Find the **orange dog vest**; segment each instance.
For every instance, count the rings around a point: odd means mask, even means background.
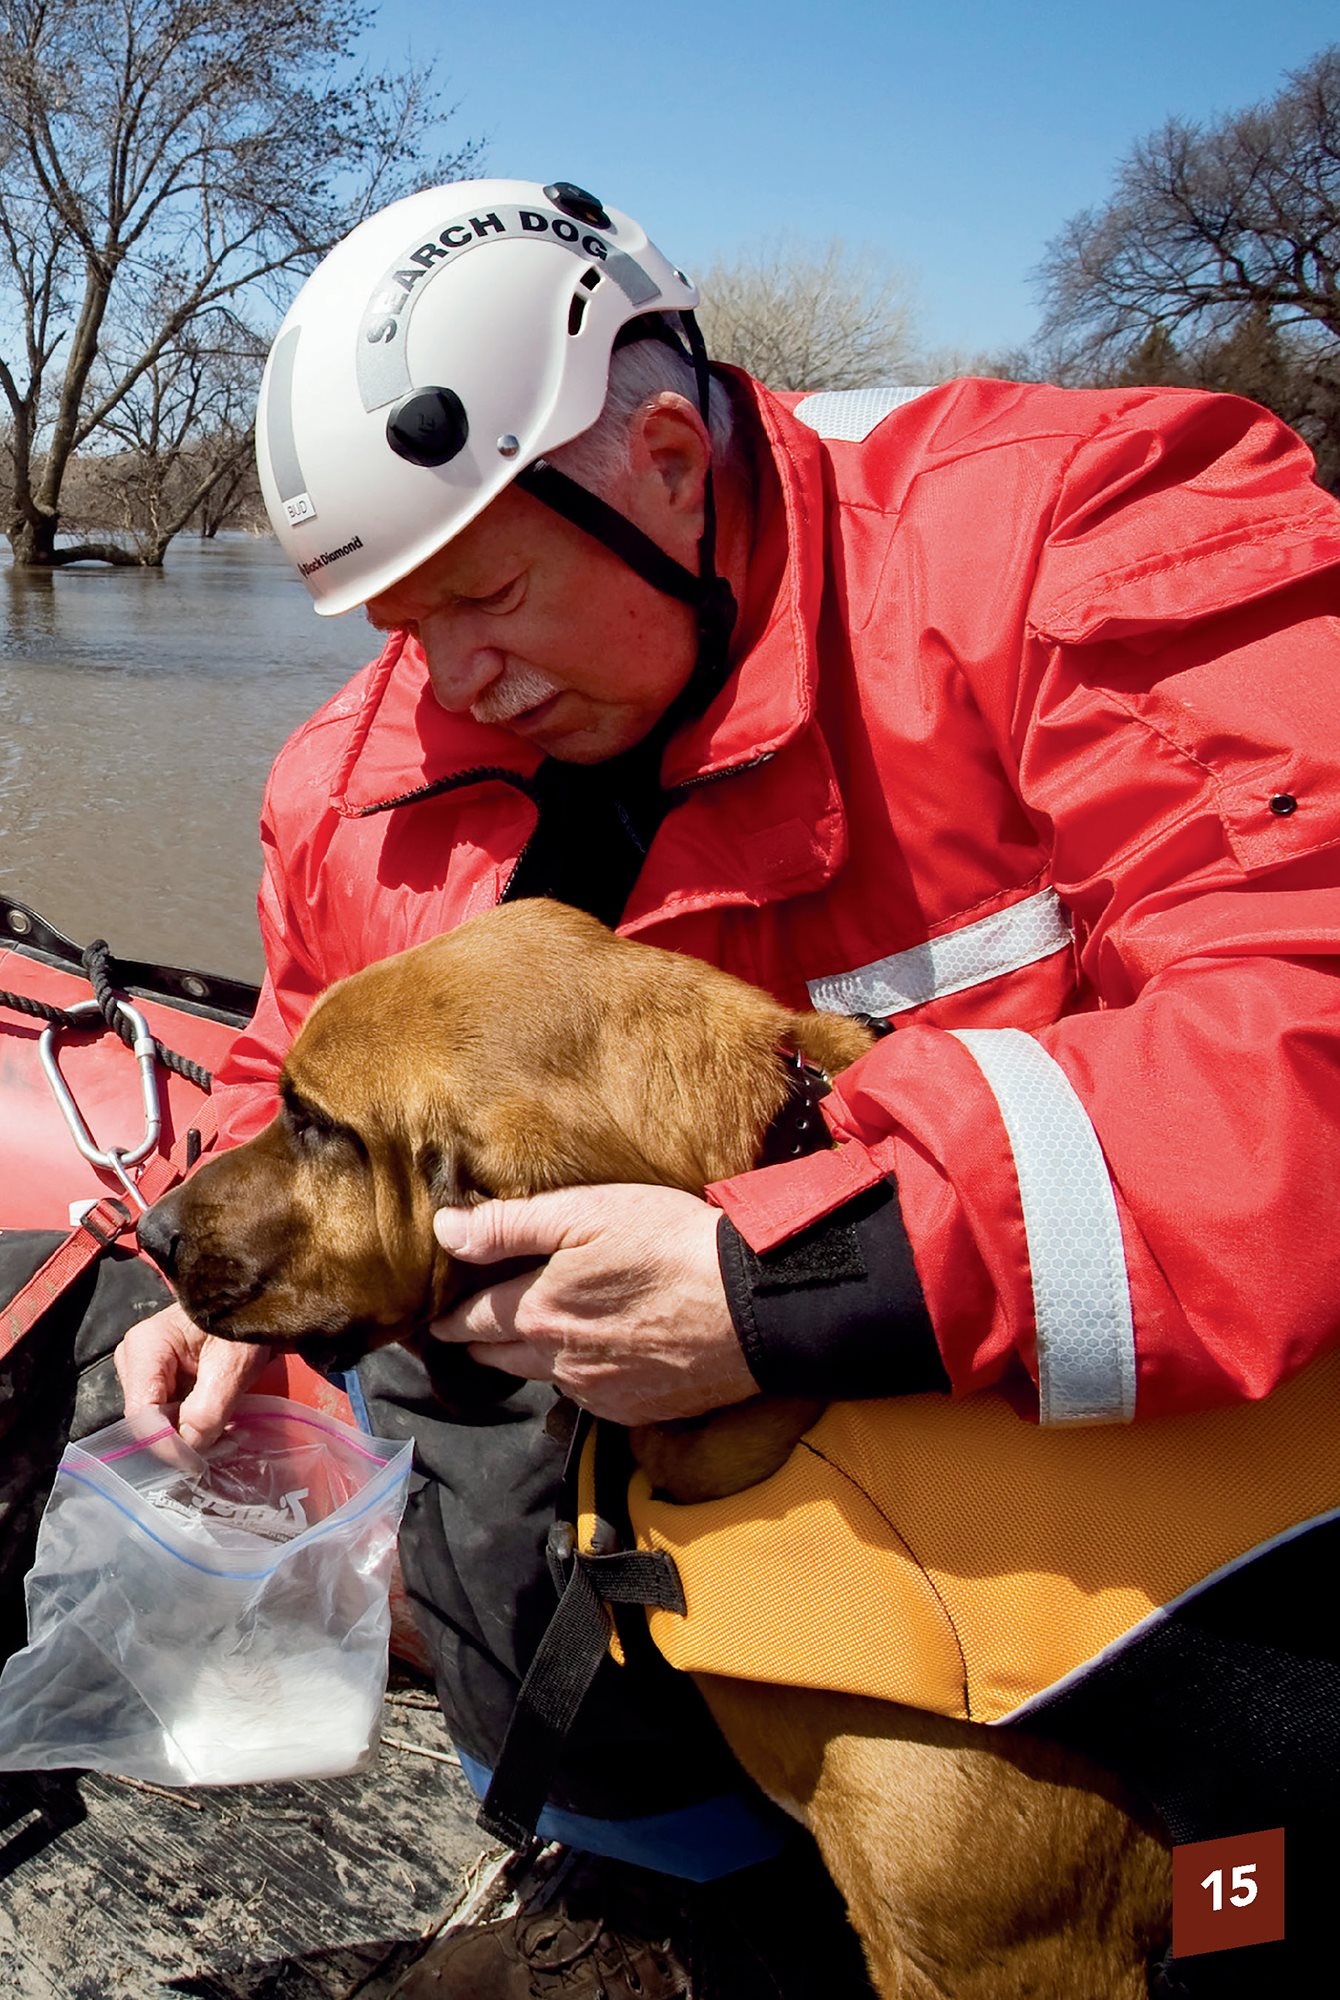
[[[1044,1429],[1022,1421],[995,1395],[956,1401],[931,1395],[830,1406],[774,1476],[726,1499],[681,1506],[653,1497],[644,1474],[634,1476],[628,1500],[638,1547],[671,1555],[683,1586],[686,1613],[649,1609],[650,1634],[666,1660],[679,1669],[862,1694],[978,1722],[999,1722],[1137,1631],[1152,1616],[1290,1532],[1340,1510],[1340,1353],[1317,1361],[1263,1401],[1124,1427]],[[590,1466],[583,1464],[578,1546],[589,1550],[592,1519]]]

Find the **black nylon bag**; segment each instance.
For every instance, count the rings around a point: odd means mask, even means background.
[[[0,1360],[0,1659],[27,1642],[22,1583],[33,1561],[38,1526],[65,1443],[93,1433],[123,1415],[123,1402],[111,1355],[127,1328],[171,1302],[172,1292],[145,1261],[132,1252],[113,1248],[100,1254],[52,1304],[9,1355]],[[0,1302],[11,1301],[64,1239],[65,1231],[0,1231]]]

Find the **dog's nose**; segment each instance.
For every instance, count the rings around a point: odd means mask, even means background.
[[[138,1221],[136,1232],[138,1243],[168,1279],[175,1278],[182,1231],[176,1226],[174,1213],[168,1201],[163,1201],[150,1208]]]

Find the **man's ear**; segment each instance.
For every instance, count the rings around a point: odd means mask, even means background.
[[[628,425],[629,462],[635,514],[643,503],[682,527],[689,527],[695,544],[701,529],[705,483],[712,456],[711,439],[698,411],[687,398],[667,389],[636,408]],[[638,523],[652,531],[644,520]]]

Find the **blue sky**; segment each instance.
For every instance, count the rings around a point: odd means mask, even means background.
[[[652,7],[598,0],[496,0],[489,6],[444,6],[428,0],[383,0],[368,51],[383,64],[438,56],[459,111],[452,132],[484,137],[491,172],[576,181],[639,218],[662,248],[690,273],[765,236],[819,244],[836,235],[885,257],[910,279],[924,344],[970,352],[1016,346],[1035,331],[1039,307],[1028,280],[1048,241],[1076,209],[1101,202],[1128,146],[1173,113],[1201,120],[1274,94],[1284,76],[1340,35],[1336,0],[1127,0],[1124,6],[943,0],[941,5],[842,0],[823,7],[794,0],[675,0]]]

